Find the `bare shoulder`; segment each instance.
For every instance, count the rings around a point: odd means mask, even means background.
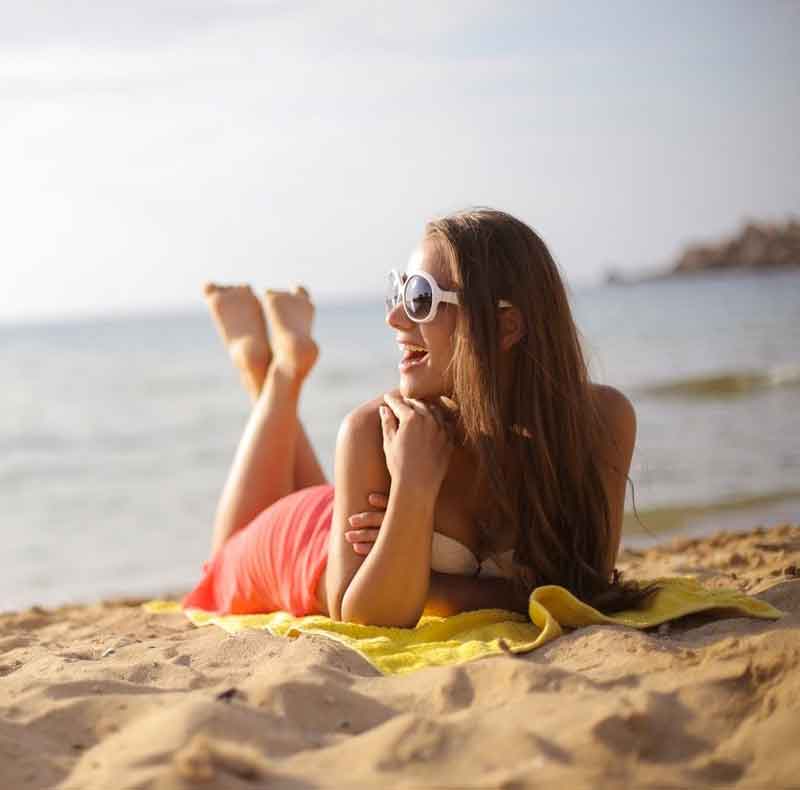
[[[636,437],[636,417],[634,408],[629,399],[620,391],[610,386],[592,384],[592,392],[602,430],[597,455],[601,477],[607,498],[610,530],[607,563],[605,570],[609,575],[614,566],[618,552],[622,533],[627,476],[630,469]]]
[[[379,409],[383,401],[383,395],[365,402],[348,413],[340,425],[337,436],[335,465],[343,474],[336,474],[338,488],[341,483],[362,480],[364,484],[374,486],[380,480],[387,491],[389,482],[383,447],[383,436]],[[383,490],[374,487],[368,490],[376,491]],[[364,490],[365,497],[369,491]]]
[[[349,444],[353,447],[359,447],[363,452],[374,455],[376,450],[382,463],[385,459],[383,453],[383,436],[379,409],[384,403],[384,395],[379,395],[360,405],[346,415],[340,426],[337,438],[337,444]],[[391,394],[400,395],[399,390],[393,390]]]
[[[346,415],[339,428],[338,442],[353,440],[359,442],[367,442],[370,446],[373,442],[382,443],[382,435],[379,408],[383,401],[383,396],[379,396],[358,406]]]
[[[604,425],[619,442],[630,438],[631,443],[635,439],[636,427],[636,413],[631,401],[620,390],[607,385],[591,384],[591,390],[599,416]]]
[[[601,427],[597,457],[609,467],[625,476],[628,472],[632,460],[637,432],[637,423],[635,410],[629,399],[620,391],[612,386],[592,384],[592,391]]]

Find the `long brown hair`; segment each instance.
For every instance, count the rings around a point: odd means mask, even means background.
[[[608,611],[633,604],[643,596],[635,585],[621,584],[615,571],[613,582],[607,574],[611,537],[609,508],[597,461],[598,446],[606,436],[591,390],[587,366],[562,279],[553,258],[541,238],[524,223],[503,212],[482,208],[465,211],[428,222],[424,239],[434,244],[456,281],[460,296],[452,369],[453,391],[466,443],[476,452],[494,507],[481,529],[481,551],[491,553],[500,528],[512,528],[517,536],[514,557],[514,579],[520,591],[544,584],[561,584],[583,600],[600,604]],[[507,394],[501,390],[497,304],[502,298],[520,309],[526,328],[523,336],[512,348],[511,385]]]

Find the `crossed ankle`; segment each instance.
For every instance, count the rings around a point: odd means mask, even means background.
[[[294,357],[284,357],[277,353],[273,358],[267,375],[275,378],[287,383],[300,384],[304,381],[313,367],[315,360],[299,360]]]

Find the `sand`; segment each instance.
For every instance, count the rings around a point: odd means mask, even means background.
[[[0,615],[0,788],[211,788],[414,787],[449,788],[602,787],[800,787],[800,527],[785,525],[736,535],[669,543],[648,551],[622,553],[620,565],[632,579],[665,574],[695,575],[710,586],[731,586],[755,594],[788,613],[781,621],[694,616],[647,633],[600,625],[573,632],[524,657],[498,656],[455,667],[430,669],[400,677],[381,677],[358,655],[323,637],[304,636],[292,642],[254,631],[231,636],[216,628],[194,628],[180,615],[148,615],[133,600]]]

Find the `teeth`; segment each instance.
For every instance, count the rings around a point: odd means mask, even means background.
[[[404,343],[399,344],[401,349],[413,351],[419,351],[426,352],[427,350],[426,348],[412,344]]]

